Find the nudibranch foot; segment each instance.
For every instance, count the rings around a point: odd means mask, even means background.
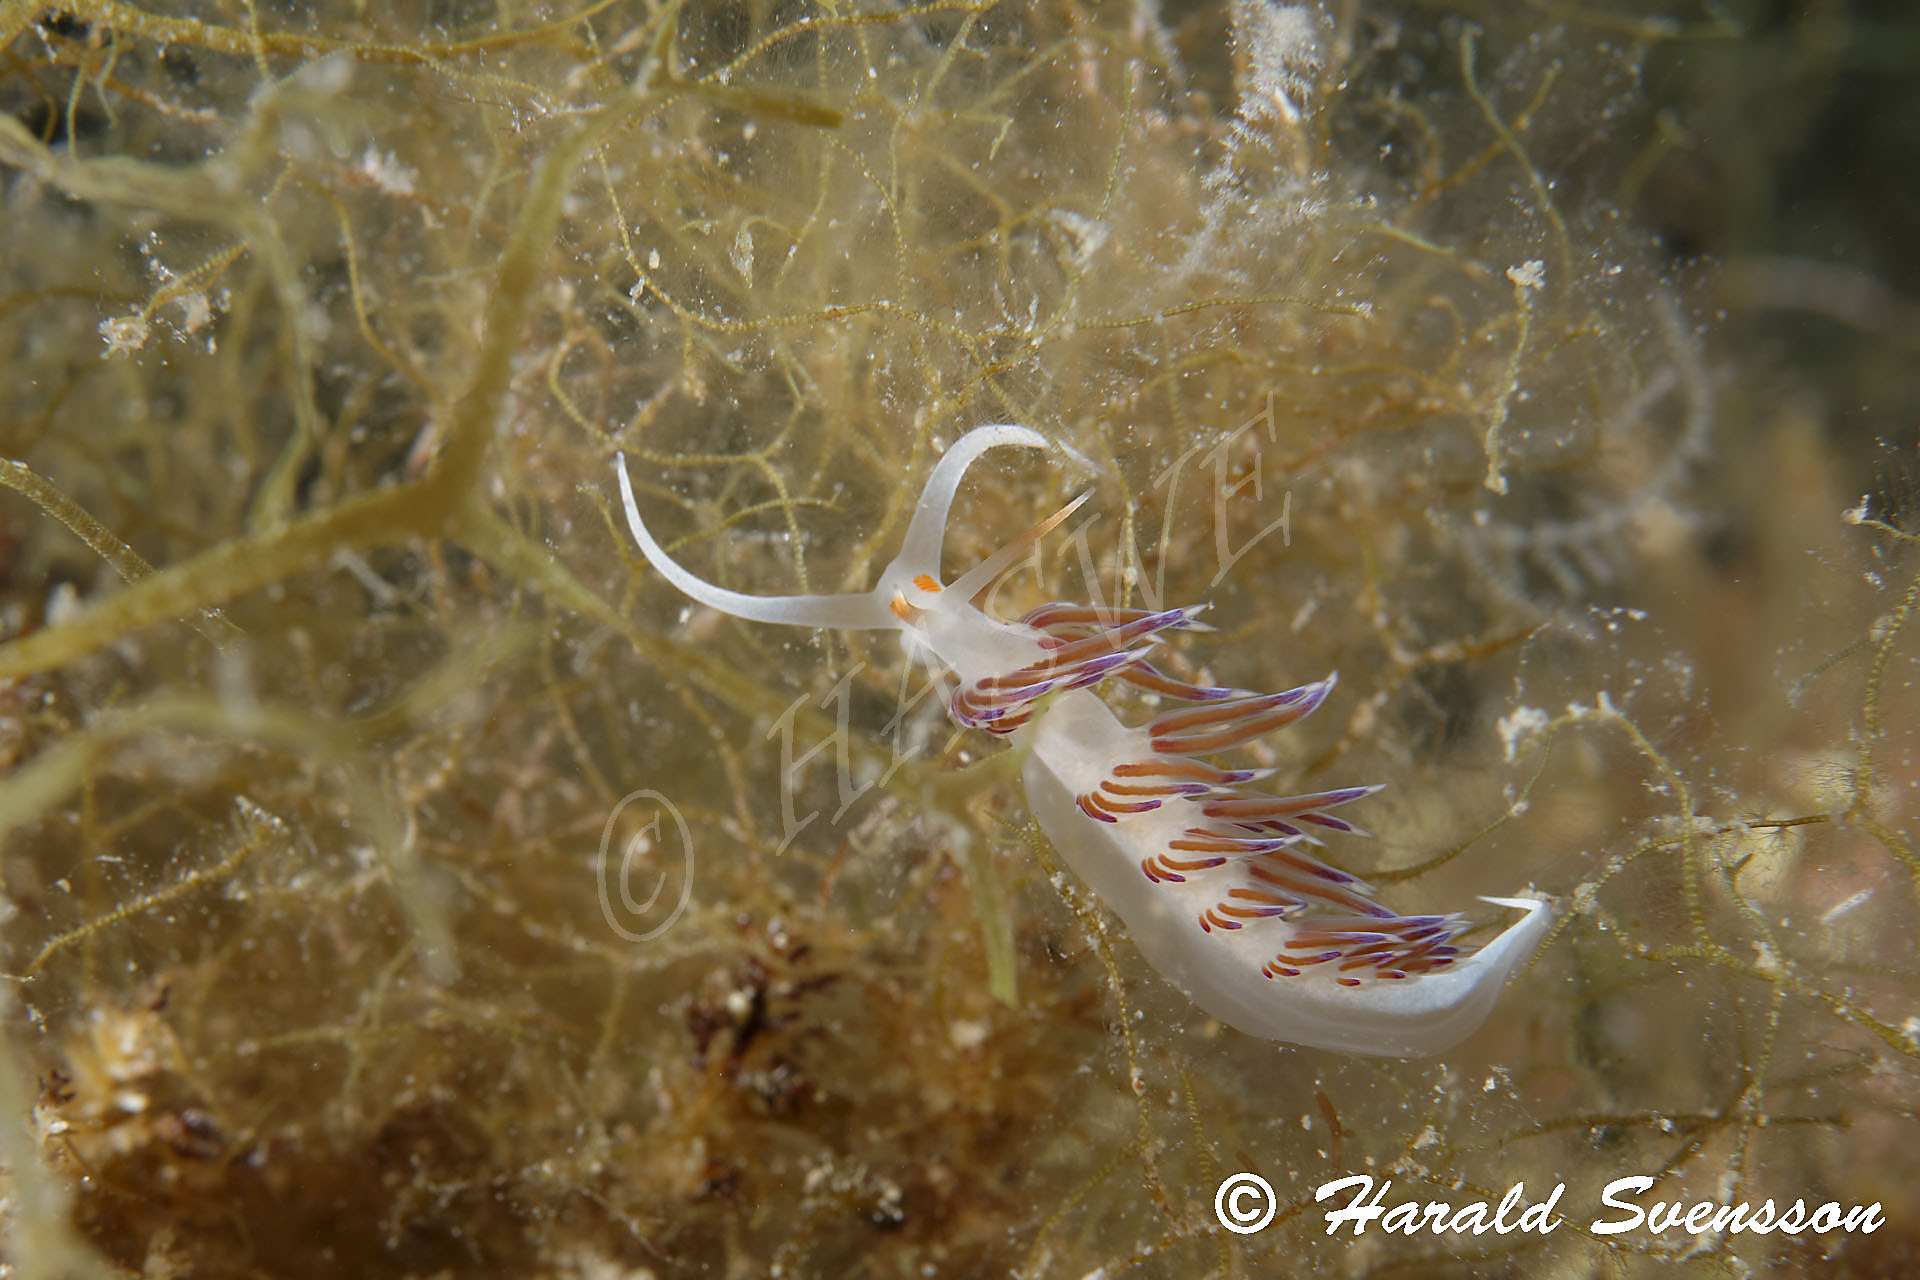
[[[1349,1052],[1413,1057],[1445,1050],[1480,1025],[1507,978],[1543,939],[1552,914],[1539,895],[1482,900],[1524,914],[1478,949],[1462,942],[1468,923],[1458,914],[1400,914],[1379,903],[1365,880],[1306,851],[1326,847],[1320,833],[1364,837],[1357,824],[1327,811],[1373,795],[1378,785],[1353,785],[1294,796],[1246,790],[1272,770],[1217,764],[1203,757],[1234,750],[1318,710],[1337,687],[1334,675],[1275,694],[1193,683],[1165,673],[1146,658],[1172,631],[1204,631],[1199,607],[1147,609],[1054,601],[1011,621],[991,616],[976,604],[997,578],[1087,499],[1084,494],[946,585],[938,572],[950,510],[967,467],[992,448],[1047,448],[1046,438],[1022,426],[1001,424],[976,428],[948,449],[931,471],[897,554],[871,591],[845,595],[754,596],[708,584],[671,559],[645,527],[622,458],[617,473],[626,518],[644,557],[677,589],[703,605],[745,620],[803,626],[895,630],[914,657],[937,664],[957,677],[948,710],[957,722],[1005,737],[1023,750],[1021,773],[1031,811],[1056,850],[1120,917],[1150,963],[1209,1013],[1254,1036]],[[1110,681],[1183,704],[1137,726],[1124,723],[1101,695]]]

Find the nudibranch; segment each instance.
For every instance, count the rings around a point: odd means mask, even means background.
[[[1482,900],[1525,914],[1477,949],[1461,941],[1468,924],[1460,914],[1401,915],[1378,903],[1366,881],[1315,856],[1321,833],[1365,834],[1332,811],[1380,789],[1362,785],[1286,797],[1247,788],[1267,772],[1208,760],[1312,713],[1334,691],[1334,676],[1270,695],[1187,683],[1156,668],[1147,656],[1163,634],[1193,625],[1199,611],[1047,603],[1016,622],[994,618],[976,604],[997,578],[1088,495],[946,585],[939,580],[940,558],[950,508],[966,469],[998,446],[1048,448],[1046,437],[1018,425],[979,426],[955,443],[932,469],[897,555],[869,593],[759,597],[705,583],[669,557],[642,521],[622,456],[616,470],[630,531],[651,566],[692,600],[741,619],[806,627],[897,630],[915,658],[942,664],[958,682],[948,706],[957,722],[1005,737],[1025,752],[1022,777],[1029,808],[1055,850],[1119,917],[1150,964],[1207,1012],[1252,1036],[1365,1055],[1422,1056],[1448,1048],[1480,1026],[1510,973],[1534,951],[1551,921],[1539,895]],[[1099,693],[1112,681],[1128,682],[1176,706],[1142,726],[1125,724]]]

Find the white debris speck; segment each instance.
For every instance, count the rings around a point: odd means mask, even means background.
[[[324,97],[335,96],[348,87],[355,69],[355,62],[351,54],[342,50],[304,65],[294,78],[306,90]]]
[[[1545,284],[1544,261],[1535,259],[1507,269],[1506,276],[1517,288],[1528,290],[1541,289]]]
[[[1513,761],[1521,744],[1544,730],[1551,721],[1545,711],[1536,708],[1523,706],[1516,708],[1508,715],[1497,721],[1496,728],[1502,742],[1506,761]]]
[[[415,191],[416,171],[401,163],[393,151],[382,153],[372,146],[368,146],[359,160],[359,171],[384,193],[396,196],[412,196]]]
[[[1064,208],[1055,208],[1048,211],[1047,219],[1061,230],[1072,242],[1071,257],[1074,267],[1084,270],[1108,239],[1109,228],[1107,223]]]
[[[1858,525],[1864,522],[1869,516],[1870,499],[1868,495],[1863,495],[1857,505],[1843,512],[1842,520],[1851,525]]]
[[[46,622],[50,626],[59,626],[76,618],[84,609],[76,586],[71,581],[62,581],[55,586],[49,594],[45,607]]]
[[[107,345],[102,358],[133,354],[143,347],[150,331],[149,323],[144,316],[134,314],[101,321],[97,329]]]
[[[176,300],[182,310],[181,327],[188,335],[197,333],[212,320],[213,307],[205,291],[195,289],[183,294]]]
[[[751,285],[754,263],[754,245],[750,229],[744,222],[735,234],[730,253],[730,261],[735,269],[747,283]]]
[[[962,1051],[968,1051],[979,1048],[986,1040],[990,1029],[987,1020],[972,1020],[956,1019],[948,1027],[949,1040],[953,1047]]]

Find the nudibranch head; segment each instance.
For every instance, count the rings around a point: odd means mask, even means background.
[[[1171,633],[1194,626],[1201,608],[1145,609],[1054,603],[1011,622],[988,615],[975,600],[1038,539],[1085,501],[1085,494],[948,585],[937,576],[948,516],[961,479],[973,461],[997,446],[1047,447],[1046,438],[1022,426],[1003,424],[976,428],[943,455],[926,482],[898,554],[869,593],[755,597],[708,584],[671,560],[644,526],[621,458],[617,472],[628,525],[647,560],[673,585],[702,604],[743,619],[802,626],[897,630],[916,655],[945,666],[958,680],[948,708],[957,722],[1014,740],[1028,752],[1021,771],[1029,806],[1054,847],[1122,919],[1148,961],[1208,1012],[1257,1037],[1357,1053],[1416,1057],[1448,1048],[1482,1023],[1507,978],[1538,946],[1552,915],[1539,895],[1483,900],[1524,914],[1478,949],[1462,940],[1468,925],[1459,914],[1400,914],[1378,903],[1366,881],[1318,857],[1325,835],[1364,836],[1350,821],[1330,812],[1380,790],[1367,784],[1287,797],[1248,789],[1267,772],[1209,760],[1313,713],[1335,690],[1335,676],[1271,694],[1189,683],[1156,667],[1147,656]],[[1116,680],[1180,705],[1142,725],[1124,724],[1099,693]]]

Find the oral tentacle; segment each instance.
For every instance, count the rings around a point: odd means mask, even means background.
[[[1037,432],[1016,424],[995,424],[974,428],[945,451],[925,481],[900,549],[891,566],[904,580],[923,573],[938,579],[941,555],[951,510],[961,482],[970,466],[988,451],[999,447],[1048,448],[1048,440]]]
[[[786,625],[863,630],[896,629],[902,624],[890,608],[891,596],[878,591],[857,594],[764,596],[736,592],[704,581],[672,559],[652,535],[640,515],[622,453],[616,457],[616,474],[629,530],[650,565],[680,591],[703,605],[741,619]]]

